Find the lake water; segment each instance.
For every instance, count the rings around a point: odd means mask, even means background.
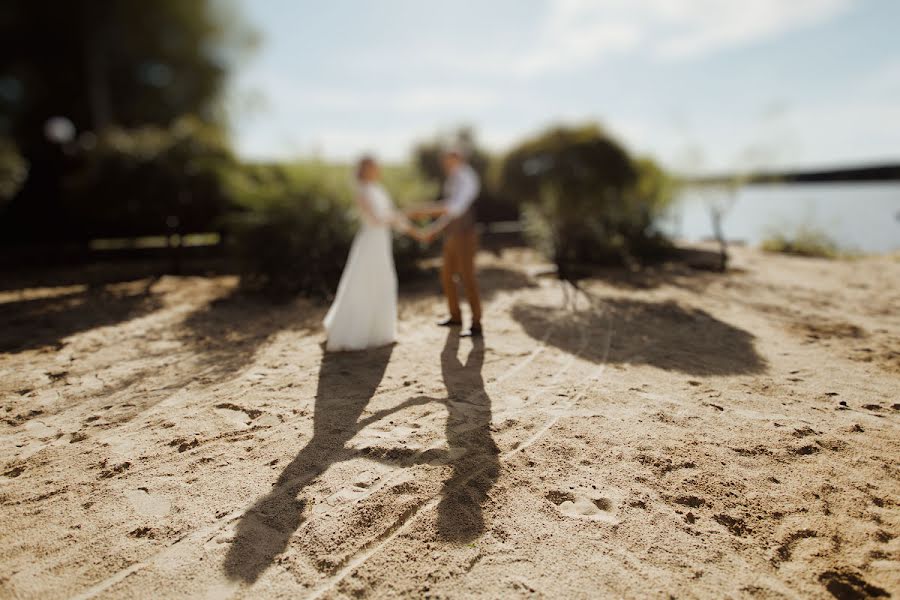
[[[757,245],[774,230],[790,233],[800,226],[811,227],[824,231],[844,249],[873,253],[881,253],[900,250],[900,182],[878,183],[799,184],[750,184],[737,193],[723,220],[723,229],[727,238]],[[709,207],[710,203],[723,201],[724,196],[715,197],[711,193],[688,189],[683,192],[664,226],[667,232],[681,239],[696,241],[713,236]]]

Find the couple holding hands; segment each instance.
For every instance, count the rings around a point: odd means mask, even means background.
[[[442,257],[441,280],[450,315],[437,324],[448,327],[462,327],[462,319],[455,276],[459,276],[472,312],[471,326],[460,334],[464,337],[481,336],[481,306],[475,271],[475,259],[478,243],[473,203],[480,191],[480,180],[460,150],[445,151],[442,160],[446,180],[441,201],[414,208],[404,213],[396,210],[389,195],[380,182],[380,169],[374,158],[366,157],[360,160],[357,170],[358,188],[356,198],[361,225],[353,241],[348,259],[343,271],[337,293],[324,321],[327,334],[326,351],[356,351],[395,343],[397,314],[397,280],[392,251],[392,228],[428,244],[441,234],[444,239]],[[415,227],[410,219],[435,218],[431,224],[423,228]]]

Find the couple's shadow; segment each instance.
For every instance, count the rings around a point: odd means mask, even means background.
[[[391,408],[360,418],[383,378],[394,347],[358,353],[325,353],[320,368],[314,412],[313,437],[282,472],[269,493],[260,499],[241,516],[224,564],[225,572],[231,579],[254,582],[288,546],[290,539],[302,523],[306,501],[297,496],[332,464],[360,455],[346,444],[365,427],[407,407],[437,402],[445,404],[447,410],[446,435],[448,451],[434,450],[408,454],[398,460],[393,452],[391,464],[446,463],[451,469],[450,477],[445,481],[438,507],[437,528],[441,539],[462,543],[477,538],[484,530],[482,505],[499,474],[499,451],[491,436],[491,407],[481,371],[484,361],[484,342],[476,337],[465,363],[458,358],[460,339],[456,331],[450,330],[441,353],[441,368],[447,398],[415,397]]]

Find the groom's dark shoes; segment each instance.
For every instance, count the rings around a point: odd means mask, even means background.
[[[470,337],[474,338],[483,336],[482,328],[479,322],[474,324],[468,329],[460,333],[460,337],[467,338],[465,337]]]
[[[441,327],[461,327],[463,322],[459,319],[455,319],[451,317],[445,319],[438,322],[437,325]]]

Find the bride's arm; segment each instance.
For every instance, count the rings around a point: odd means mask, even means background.
[[[376,221],[380,224],[389,226],[399,233],[409,234],[413,228],[412,224],[405,213],[397,209],[389,197],[387,202],[389,215],[375,216]]]
[[[395,211],[390,221],[392,228],[401,233],[409,234],[413,228],[413,226],[410,221],[406,216],[406,215],[399,211]]]
[[[383,224],[373,210],[366,190],[360,188],[355,197],[357,206],[361,219],[370,225],[378,225]]]
[[[379,216],[373,209],[367,192],[363,188],[357,192],[356,198],[357,206],[362,218],[370,225],[386,225],[401,233],[409,235],[417,239],[421,238],[417,235],[418,229],[414,226],[403,212],[396,210],[392,205],[390,215],[386,217]]]

